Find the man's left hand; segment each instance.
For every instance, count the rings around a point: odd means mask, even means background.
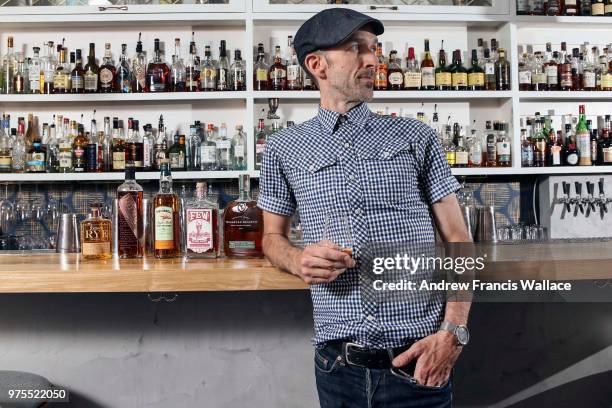
[[[457,345],[457,340],[454,334],[447,331],[438,331],[438,332],[422,339],[416,342],[406,351],[395,358],[392,363],[394,367],[399,368],[406,366],[413,360],[417,360],[414,374],[414,378],[419,384],[432,387],[441,386],[446,383],[449,378],[451,370],[462,350],[461,346]]]

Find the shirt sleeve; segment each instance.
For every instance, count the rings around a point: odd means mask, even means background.
[[[257,205],[262,209],[269,212],[285,216],[292,216],[296,209],[296,203],[294,195],[288,180],[283,170],[281,159],[276,151],[274,142],[270,141],[266,145],[262,162],[259,185],[259,192]]]
[[[426,130],[426,138],[423,147],[420,177],[423,187],[425,196],[429,204],[432,205],[448,195],[455,192],[460,189],[460,185],[456,179],[452,174],[441,145],[438,140],[436,133],[433,129]]]

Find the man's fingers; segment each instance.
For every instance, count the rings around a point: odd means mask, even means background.
[[[302,278],[304,282],[310,285],[315,284],[332,282],[334,280],[345,270],[343,269],[334,269],[334,270],[315,268],[310,268],[304,272]]]
[[[392,363],[394,367],[399,368],[406,366],[414,359],[419,356],[421,351],[420,344],[416,341],[410,348],[393,359]]]
[[[333,262],[326,259],[311,256],[309,257],[305,257],[302,261],[302,266],[306,268],[316,268],[332,270],[333,269],[343,269],[347,267],[343,263],[339,262]]]

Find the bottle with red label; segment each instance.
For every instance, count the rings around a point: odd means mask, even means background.
[[[195,196],[184,204],[184,210],[185,230],[184,228],[185,255],[189,258],[216,258],[219,254],[218,213],[219,209],[218,204],[207,195],[207,184],[204,182],[197,182],[196,187]]]

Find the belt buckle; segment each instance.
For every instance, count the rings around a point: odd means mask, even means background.
[[[344,348],[344,353],[346,361],[348,364],[359,367],[365,367],[364,365],[351,362],[349,358],[349,347],[353,347],[361,349],[366,349],[366,346],[353,342],[346,342]]]

